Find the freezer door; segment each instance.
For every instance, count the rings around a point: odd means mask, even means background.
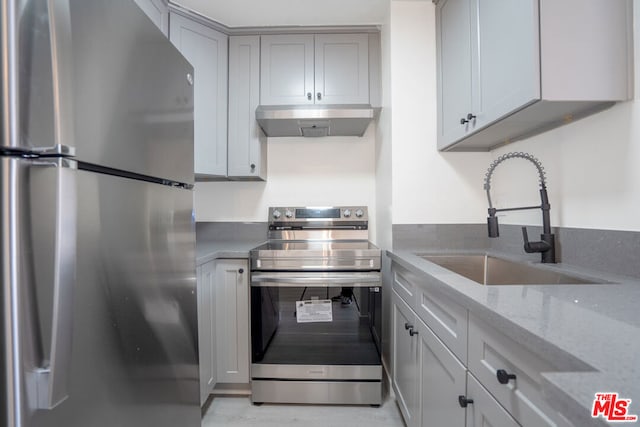
[[[8,415],[1,425],[11,427],[140,427],[200,426],[195,265],[195,239],[191,192],[166,186],[58,166],[34,160],[1,158],[2,190],[2,281],[14,285],[2,287],[1,325],[2,367],[0,413]],[[65,218],[66,201],[72,206],[67,215],[78,217],[71,224]],[[60,276],[57,271],[70,271],[75,274]],[[51,277],[61,277],[57,284]]]
[[[0,150],[30,151],[74,155],[78,161],[183,183],[193,183],[193,68],[161,32],[131,0],[0,0],[1,26],[0,30],[2,115]]]
[[[0,142],[0,149],[49,153],[73,154],[73,137],[72,54],[69,7],[67,0],[0,0],[1,8],[0,45],[2,66],[0,70],[2,81],[2,138]]]
[[[193,68],[161,32],[131,0],[68,0],[70,4],[73,52],[76,158],[80,161],[185,183],[194,183],[193,124]]]

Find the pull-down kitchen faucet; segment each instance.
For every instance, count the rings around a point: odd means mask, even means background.
[[[555,263],[555,236],[551,233],[550,218],[550,206],[548,199],[544,169],[539,160],[530,154],[522,152],[511,152],[498,157],[489,167],[485,176],[484,189],[486,190],[489,207],[487,220],[488,228],[488,237],[494,238],[499,236],[498,219],[496,215],[497,212],[536,209],[541,209],[543,218],[543,232],[541,235],[541,241],[533,242],[529,241],[526,227],[522,227],[525,252],[530,253],[541,252],[541,263]],[[497,209],[493,207],[490,194],[490,187],[492,174],[498,165],[511,158],[521,158],[529,161],[533,163],[537,169],[539,176],[541,202],[540,206],[517,207]]]

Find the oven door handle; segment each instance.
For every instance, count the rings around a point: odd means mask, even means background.
[[[322,287],[341,286],[362,287],[381,286],[381,272],[355,272],[337,273],[309,272],[301,273],[279,272],[271,273],[253,272],[251,276],[251,287]]]

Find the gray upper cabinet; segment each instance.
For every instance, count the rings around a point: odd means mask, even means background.
[[[369,34],[332,34],[298,35],[267,35],[262,37],[261,56],[261,84],[260,101],[262,105],[346,104],[369,104]]]
[[[269,35],[262,37],[261,54],[261,78],[260,101],[262,105],[289,105],[314,104],[314,35]]]
[[[369,104],[368,34],[323,34],[315,36],[315,102],[321,104]]]
[[[267,173],[267,152],[266,137],[255,119],[255,111],[259,104],[260,70],[260,36],[230,36],[229,41],[229,92],[228,115],[229,124],[228,129],[228,175],[230,179],[265,180]]]
[[[438,149],[455,151],[486,151],[516,140],[522,139],[601,110],[630,97],[630,56],[631,2],[627,0],[612,2],[608,0],[516,0],[508,2],[493,0],[440,0],[436,8],[438,77]]]
[[[198,22],[193,21],[175,13],[170,13],[170,40],[194,67],[194,137],[195,169],[196,179],[203,179],[227,176],[227,111],[228,81],[227,77],[228,65],[228,36]]]
[[[134,0],[135,2],[164,34],[168,37],[169,23],[169,13],[167,1],[163,0]]]

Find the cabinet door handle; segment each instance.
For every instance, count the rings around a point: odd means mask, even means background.
[[[244,269],[242,268],[241,267],[238,271],[239,274],[243,274],[244,273]]]
[[[307,93],[307,98],[308,100],[312,100],[312,93],[310,92]]]
[[[410,323],[406,323],[404,324],[405,330],[407,330],[411,328],[413,328],[413,324],[412,326]]]
[[[464,125],[470,121],[468,120],[463,117],[463,118],[460,119],[460,124],[463,125]]]
[[[419,333],[419,332],[414,330],[412,326],[410,329],[409,327],[409,335],[413,337],[414,335],[418,335]]]
[[[476,119],[476,115],[471,114],[473,113],[468,113],[466,118],[469,122],[470,121],[474,119]]]
[[[321,92],[318,92],[317,95],[317,100],[321,100],[322,99],[322,95]]]
[[[496,374],[498,382],[501,384],[507,384],[510,380],[514,380],[516,379],[516,375],[514,374],[510,374],[506,371],[502,369],[498,369]]]
[[[473,399],[469,399],[465,397],[467,396],[461,395],[459,395],[458,398],[458,402],[460,406],[460,407],[465,408],[470,404],[472,404],[474,403]]]
[[[249,165],[251,166],[250,167],[252,172],[255,171],[256,167],[257,166],[253,163]]]

